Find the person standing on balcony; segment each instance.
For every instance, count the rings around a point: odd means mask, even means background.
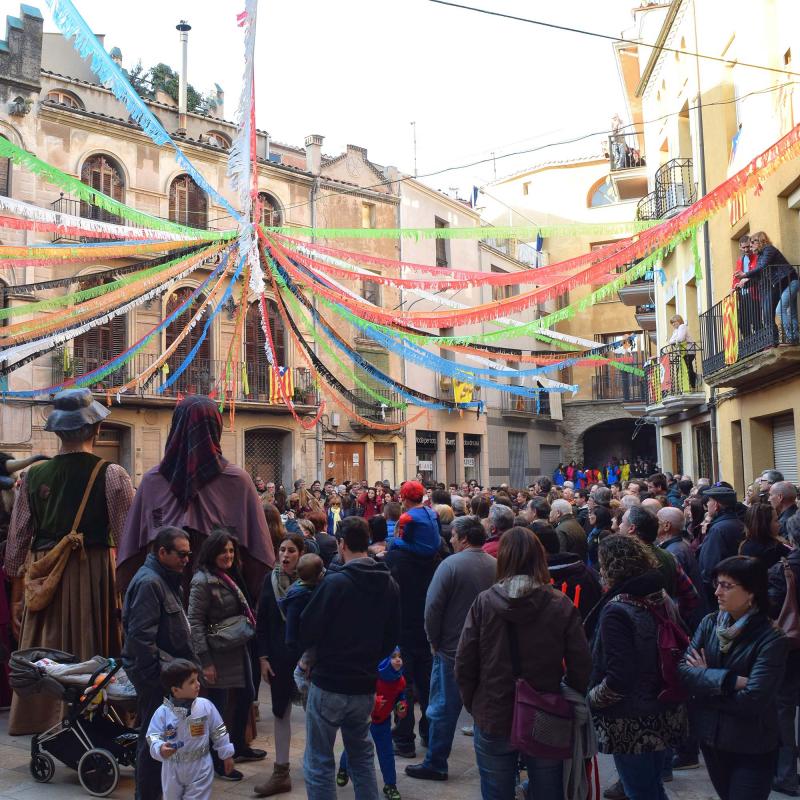
[[[771,320],[774,330],[774,318],[779,315],[785,343],[798,344],[798,322],[797,297],[800,283],[796,269],[790,265],[787,259],[770,241],[765,232],[757,232],[751,236],[751,243],[758,256],[757,267],[749,273],[749,277],[742,279],[741,284],[757,281],[762,286],[765,303],[766,322]]]
[[[611,123],[611,133],[610,137],[611,145],[611,151],[612,169],[617,170],[626,168],[628,159],[628,147],[625,140],[625,135],[623,131],[624,125],[619,113],[615,113],[612,118]]]
[[[687,324],[679,314],[671,317],[670,321],[673,331],[668,343],[672,351],[678,350],[682,355],[682,360],[686,370],[686,381],[683,380],[682,371],[679,371],[679,385],[682,389],[695,390],[696,382],[694,343],[689,333]]]

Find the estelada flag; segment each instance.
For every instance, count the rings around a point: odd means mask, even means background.
[[[729,365],[733,364],[738,360],[739,334],[737,297],[734,293],[725,297],[722,302],[723,343],[724,351],[724,364]]]
[[[294,389],[292,371],[289,367],[279,367],[280,380],[283,386],[284,394],[288,399],[292,399]],[[274,370],[269,369],[269,402],[272,404],[280,404],[284,402],[278,383],[275,380]]]
[[[669,355],[665,355],[660,358],[660,384],[662,392],[668,392],[671,388],[672,379],[670,365],[670,359]]]

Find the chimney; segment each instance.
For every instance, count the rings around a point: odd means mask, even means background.
[[[216,116],[221,119],[224,119],[224,93],[223,89],[218,85],[220,84],[215,84],[216,104]]]
[[[180,39],[182,51],[182,65],[179,77],[179,94],[178,105],[179,115],[178,134],[184,136],[187,134],[187,87],[188,83],[187,79],[188,57],[188,33],[192,28],[185,20],[181,20],[176,27],[180,34]]]
[[[320,175],[321,171],[321,149],[324,137],[320,135],[311,135],[305,138],[306,160],[306,166],[307,170],[311,175],[316,177]]]

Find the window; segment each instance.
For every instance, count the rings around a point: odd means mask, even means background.
[[[609,205],[616,202],[616,198],[612,184],[609,178],[605,178],[593,186],[589,193],[589,207],[599,207]]]
[[[270,396],[270,370],[265,351],[265,336],[261,324],[259,302],[250,304],[245,318],[244,339],[244,354],[250,392],[249,397],[264,399]],[[276,359],[279,367],[288,367],[286,352],[286,332],[275,301],[267,299],[268,322]]]
[[[436,267],[449,267],[448,247],[449,243],[447,239],[442,238],[438,238],[435,240],[436,252]],[[449,227],[449,223],[437,217],[435,219],[435,229],[444,229]]]
[[[200,393],[207,394],[215,377],[212,373],[212,365],[210,361],[210,346],[209,337],[205,336],[194,357],[180,377],[170,388],[170,393]],[[181,365],[188,355],[199,342],[204,325],[194,325],[180,342],[167,362],[169,369],[165,379]],[[195,298],[191,304],[168,325],[165,334],[165,344],[167,348],[176,341],[179,335],[197,312],[204,298],[200,295]],[[165,316],[169,316],[189,299],[194,290],[190,287],[180,287],[169,296],[166,305]]]
[[[362,219],[361,228],[376,228],[376,208],[374,203],[362,202]]]
[[[96,369],[106,362],[116,357],[126,349],[127,331],[126,315],[119,315],[75,337],[73,341],[73,375],[78,376],[83,375]],[[87,289],[97,287],[106,282],[101,278],[92,278],[81,281],[81,289]],[[112,374],[111,381],[118,377]]]
[[[81,171],[81,182],[121,203],[125,198],[123,173],[120,167],[111,159],[103,155],[98,154],[90,157],[84,162]],[[80,207],[80,216],[86,219],[100,220],[104,222],[121,223],[120,217],[94,205],[82,201]]]
[[[229,149],[231,146],[231,141],[227,136],[218,132],[212,131],[207,134],[207,142],[211,145],[223,149]]]
[[[192,227],[204,229],[208,227],[207,199],[204,192],[189,175],[181,175],[173,180],[169,193],[169,216],[172,221]]]
[[[46,99],[51,102],[57,103],[73,109],[81,110],[85,108],[81,100],[74,93],[63,90],[52,90],[48,92]]]
[[[510,285],[493,286],[491,287],[492,293],[492,301],[496,302],[515,296],[519,294],[519,285]],[[497,274],[507,274],[508,271],[492,265],[491,268],[491,272]]]
[[[260,213],[260,224],[267,227],[279,227],[283,225],[283,216],[277,199],[271,195],[265,192],[261,192],[258,196],[261,210]]]
[[[11,192],[11,181],[12,163],[10,159],[6,158],[0,158],[0,195],[5,196],[10,196]],[[8,137],[0,137],[1,138],[5,139]]]
[[[381,284],[367,279],[361,279],[361,295],[367,302],[377,306],[381,306]]]

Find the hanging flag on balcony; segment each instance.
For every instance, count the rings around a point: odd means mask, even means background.
[[[722,302],[723,343],[724,349],[724,364],[729,365],[733,364],[738,360],[739,336],[738,313],[737,298],[734,293],[725,297]]]
[[[669,392],[672,387],[672,378],[670,366],[670,355],[662,355],[659,362],[660,368],[660,387],[662,392]]]
[[[283,393],[288,398],[292,398],[294,390],[292,371],[289,367],[279,367],[278,370],[283,387]],[[276,383],[275,378],[274,370],[269,369],[269,402],[272,404],[280,404],[283,402],[279,385]]]
[[[472,402],[474,388],[473,384],[459,381],[454,378],[452,382],[453,384],[454,401],[458,403]]]
[[[247,370],[247,366],[246,363],[242,365],[242,383],[243,393],[246,397],[250,395],[249,378]]]

